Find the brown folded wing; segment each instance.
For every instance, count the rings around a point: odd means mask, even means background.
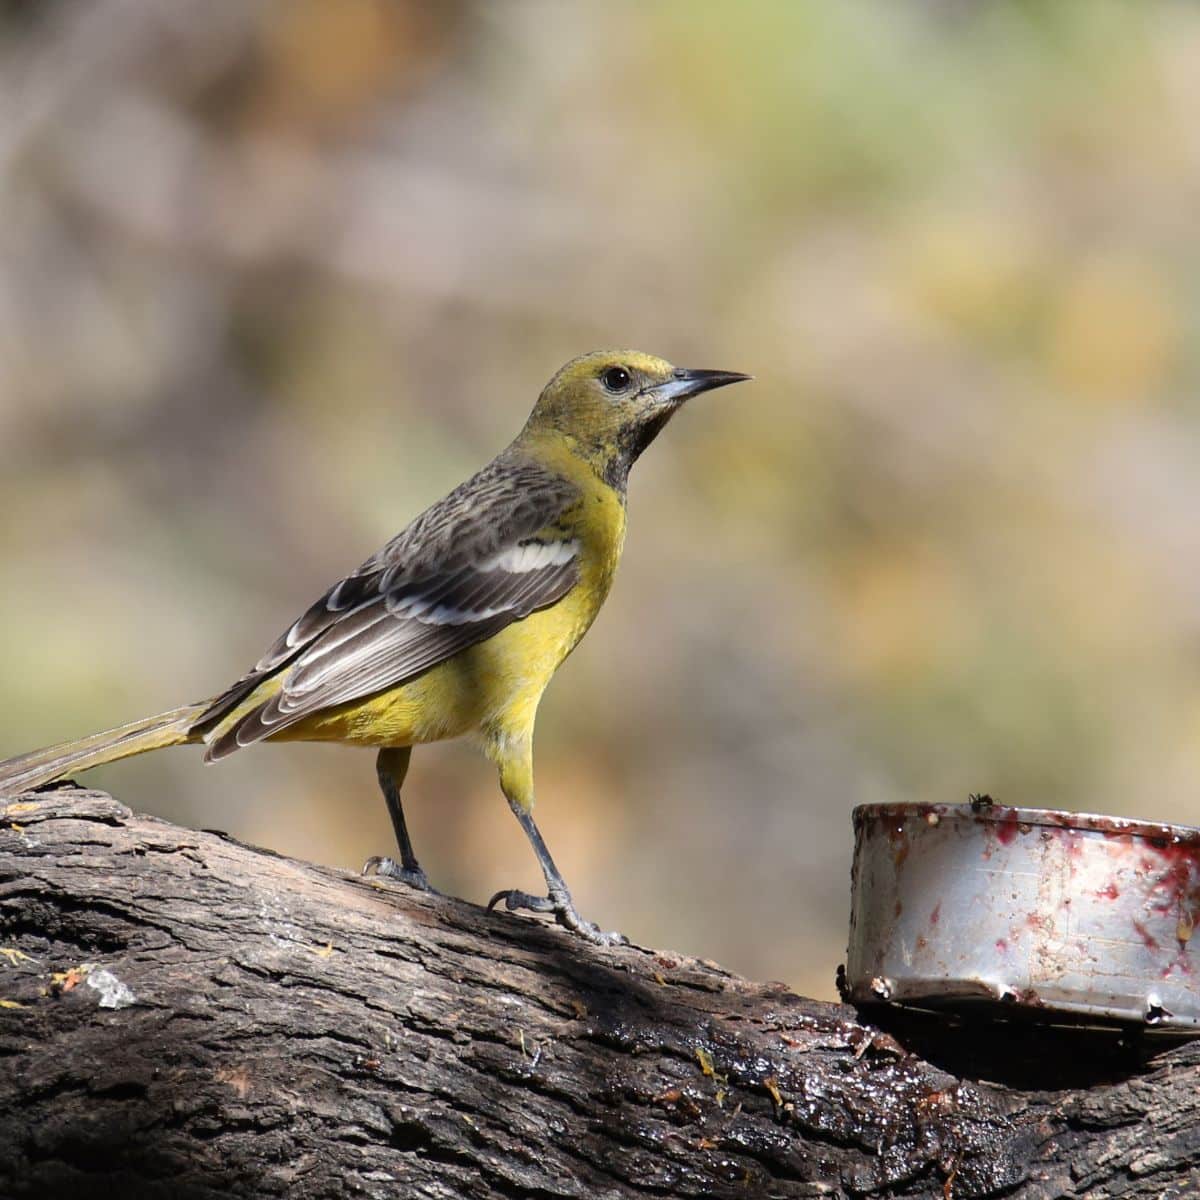
[[[213,761],[257,740],[271,736],[320,711],[396,687],[528,615],[561,599],[578,580],[578,545],[556,524],[577,497],[574,485],[511,453],[500,457],[423,514],[355,572],[332,587],[282,635],[250,672],[217,698],[191,728],[209,741],[205,758]],[[279,676],[282,684],[259,704],[231,719],[263,684]]]

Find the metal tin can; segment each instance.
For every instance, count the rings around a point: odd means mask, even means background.
[[[1200,920],[1200,829],[1103,816],[1001,806],[985,799],[962,805],[869,805],[856,808],[850,932],[843,992],[852,1003],[951,1008],[991,1005],[1032,1013],[1048,1021],[1064,1019],[1104,1026],[1138,1025],[1169,1033],[1200,1032],[1200,949],[1193,949],[1193,935]]]

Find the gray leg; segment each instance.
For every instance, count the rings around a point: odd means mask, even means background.
[[[596,944],[607,945],[628,944],[628,939],[617,931],[605,932],[593,923],[582,918],[577,911],[564,879],[555,864],[528,808],[510,798],[510,807],[525,832],[543,871],[547,884],[548,896],[538,897],[517,889],[506,889],[496,893],[486,905],[489,910],[502,901],[509,912],[522,910],[542,913],[552,913],[559,924]]]
[[[433,891],[426,876],[415,855],[407,828],[402,806],[401,791],[411,758],[411,747],[381,749],[377,757],[376,769],[378,779],[393,825],[401,859],[400,864],[385,856],[371,856],[364,865],[362,873],[367,874],[373,871],[378,875],[399,880],[424,891]]]

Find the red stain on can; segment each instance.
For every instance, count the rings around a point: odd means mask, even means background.
[[[1191,970],[1190,959],[1187,955],[1192,935],[1200,918],[1200,845],[1194,840],[1167,840],[1151,839],[1147,844],[1149,852],[1140,865],[1143,873],[1151,879],[1152,911],[1159,915],[1176,918],[1175,934],[1180,950],[1177,965],[1186,972]]]
[[[1001,845],[1010,845],[1016,838],[1020,830],[1020,823],[1014,811],[1010,810],[996,825],[996,836]]]
[[[1141,939],[1147,950],[1154,954],[1160,951],[1160,944],[1156,938],[1149,932],[1144,923],[1139,920],[1135,919],[1131,923]]]

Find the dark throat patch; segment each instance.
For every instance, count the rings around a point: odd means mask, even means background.
[[[675,407],[665,407],[650,416],[645,420],[621,430],[604,465],[603,478],[611,487],[622,493],[626,491],[629,472],[633,464],[660,433],[675,412]]]

